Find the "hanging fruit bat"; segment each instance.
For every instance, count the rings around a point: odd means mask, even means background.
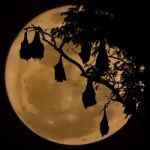
[[[40,38],[39,31],[35,31],[35,35],[33,39],[32,43],[30,43],[31,49],[31,57],[35,59],[37,59],[35,58],[39,59],[43,58],[44,54],[44,47],[40,40]]]
[[[66,80],[65,70],[64,69],[62,61],[62,56],[60,56],[59,62],[54,66],[55,72],[55,80],[57,80],[59,82],[64,82],[62,81]]]
[[[79,55],[81,59],[84,64],[88,62],[90,58],[91,50],[91,46],[88,42],[84,42],[81,46],[81,53],[80,51]]]
[[[107,121],[106,107],[104,107],[104,112],[103,117],[100,123],[100,131],[102,136],[106,135],[108,133],[109,129],[108,120]]]
[[[88,79],[85,91],[82,93],[82,100],[85,108],[90,107],[88,106],[92,106],[96,104],[95,92],[92,81],[91,81]]]
[[[27,30],[24,34],[24,39],[21,43],[20,54],[20,58],[23,59],[27,60],[30,59],[31,55],[30,57],[30,45],[28,41],[27,34]]]
[[[98,49],[99,52],[96,60],[96,66],[99,70],[99,72],[104,72],[108,70],[109,66],[109,61],[106,50],[105,51],[105,46],[106,44],[104,40],[105,39],[101,39],[99,48]]]

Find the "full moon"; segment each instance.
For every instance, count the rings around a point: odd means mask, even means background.
[[[65,6],[53,9],[52,9],[45,12],[32,19],[29,23],[24,26],[15,39],[11,46],[7,59],[5,73],[5,77],[6,87],[10,103],[20,120],[31,130],[36,134],[50,141],[62,144],[73,145],[80,145],[87,144],[103,140],[116,132],[126,124],[125,116],[123,113],[123,108],[121,104],[116,102],[111,102],[107,111],[110,129],[108,134],[102,138],[99,127],[103,115],[99,113],[107,101],[107,97],[111,91],[106,87],[102,85],[99,88],[96,93],[97,104],[87,109],[84,108],[82,101],[82,94],[85,88],[86,84],[86,80],[80,74],[80,70],[73,65],[64,59],[63,60],[67,78],[65,82],[61,83],[55,81],[54,76],[54,65],[58,62],[59,56],[57,52],[50,46],[46,43],[41,40],[45,47],[44,58],[40,61],[31,59],[27,61],[20,59],[19,55],[20,45],[23,40],[24,36],[24,28],[32,24],[40,26],[44,29],[50,29],[53,27],[60,26],[63,18],[60,14],[68,9],[69,6]],[[71,45],[66,47],[65,51],[73,58],[77,60],[78,56],[69,49],[71,49]],[[29,37],[29,41],[31,41],[33,37],[32,32]]]

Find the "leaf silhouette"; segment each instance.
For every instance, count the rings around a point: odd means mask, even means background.
[[[85,109],[86,108],[90,106],[92,106],[96,104],[95,92],[92,81],[91,81],[88,79],[87,85],[85,90],[82,95],[82,100],[84,104]]]
[[[32,42],[30,44],[31,46],[31,50],[30,48],[31,52],[30,50],[31,56],[31,57],[37,59],[35,58],[39,59],[43,58],[44,54],[44,47],[40,40],[40,38],[39,31],[35,31],[35,35]]]
[[[103,117],[100,123],[100,131],[102,136],[106,135],[108,133],[109,129],[108,121],[106,112],[106,108],[105,106],[104,111]]]
[[[20,51],[20,58],[27,60],[30,59],[30,45],[27,38],[27,30],[24,34],[24,39],[21,44],[21,47],[19,53]]]
[[[62,61],[62,56],[60,56],[59,62],[54,66],[55,72],[55,80],[57,80],[59,82],[64,82],[62,81],[66,80],[65,70],[64,69]]]

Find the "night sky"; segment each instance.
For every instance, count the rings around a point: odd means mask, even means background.
[[[5,86],[4,75],[5,67],[5,63],[9,49],[11,45],[17,34],[27,22],[42,12],[49,9],[67,4],[73,4],[84,1],[82,0],[21,0],[23,1],[15,0],[12,1],[6,0],[1,2],[0,9],[0,19],[1,17],[0,25],[0,149],[5,149],[9,147],[23,150],[24,149],[40,149],[47,150],[45,149],[60,150],[95,150],[102,149],[109,150],[107,149],[126,150],[145,149],[144,147],[148,145],[148,137],[149,133],[148,129],[148,108],[149,104],[147,95],[149,86],[147,73],[149,56],[148,49],[148,42],[149,36],[147,39],[146,37],[148,33],[148,10],[145,3],[136,3],[132,5],[130,3],[113,5],[103,4],[103,6],[108,7],[117,11],[120,18],[117,22],[121,24],[119,31],[121,38],[126,42],[125,46],[133,50],[132,53],[138,58],[137,61],[144,63],[147,68],[144,75],[145,77],[145,81],[147,84],[145,94],[145,103],[144,101],[145,109],[142,113],[144,120],[144,124],[142,125],[138,123],[135,119],[130,120],[127,125],[109,138],[100,142],[95,143],[81,146],[70,146],[62,145],[50,142],[36,135],[25,126],[18,118],[12,108],[9,102],[6,91]],[[1,148],[3,146],[6,148]]]

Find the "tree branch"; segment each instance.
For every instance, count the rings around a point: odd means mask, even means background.
[[[79,68],[81,72],[81,74],[84,74],[82,75],[86,74],[84,68],[76,61],[71,58],[66,54],[65,55],[64,51],[61,49],[56,50],[67,60]]]
[[[113,91],[113,92],[115,95],[118,102],[123,103],[123,101],[120,95],[118,90],[114,88],[114,86],[110,84],[108,84],[110,83],[105,80],[101,78],[98,80],[93,80],[95,81],[106,86],[107,87],[112,91]]]
[[[100,110],[99,115],[104,111],[104,109],[108,107],[110,103],[113,99],[114,95],[114,93],[112,92],[107,99],[108,100],[104,105],[103,109]]]
[[[42,39],[50,45],[55,48],[57,48],[57,45],[55,40],[54,37],[51,37],[53,36],[48,33],[43,31],[43,30],[40,26],[36,26],[32,24],[30,24],[32,25],[23,29],[26,30],[32,30],[30,31],[38,30],[41,34],[42,35]],[[51,42],[45,38],[45,35],[48,35],[52,40],[53,38],[54,43]]]
[[[51,35],[51,34],[44,31],[43,31],[42,35],[44,39],[46,37],[43,35],[47,35],[53,40],[54,44],[53,44],[56,48],[57,46],[55,38]]]
[[[109,56],[107,57],[111,58],[121,61],[126,64],[128,64],[128,63],[121,59],[113,56]]]
[[[90,79],[95,82],[102,84],[109,88],[110,90],[114,92],[115,95],[118,102],[123,103],[123,100],[121,98],[117,89],[115,89],[113,85],[109,84],[109,82],[101,78],[99,79],[95,78],[95,79],[88,75],[86,73],[83,67],[76,61],[71,58],[63,51],[62,47],[65,45],[66,41],[63,41],[60,46],[59,48],[58,48],[56,43],[53,44],[53,43],[46,39],[44,35],[48,35],[51,38],[55,38],[53,37],[49,34],[43,31],[41,27],[37,27],[33,25],[32,26],[32,27],[25,28],[25,30],[32,29],[37,30],[41,33],[42,37],[43,40],[53,47],[56,51],[60,53],[60,55],[62,55],[65,59],[79,68],[81,72],[81,76],[86,77],[84,78]],[[55,39],[54,40],[55,42]]]

